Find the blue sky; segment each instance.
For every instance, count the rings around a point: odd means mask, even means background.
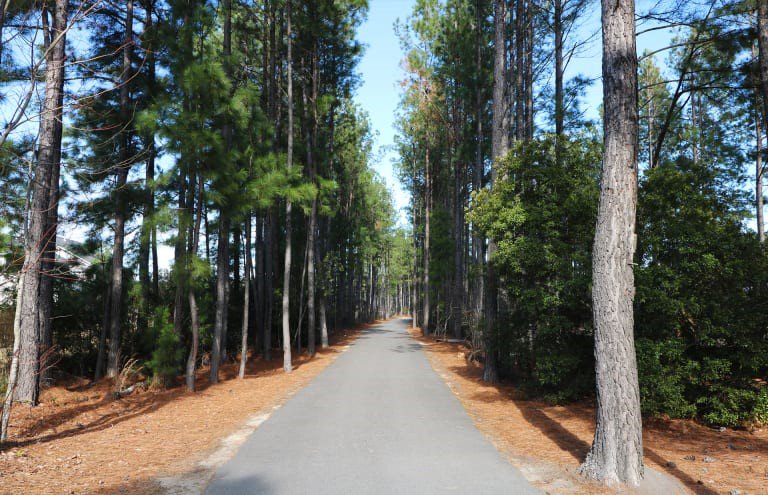
[[[355,99],[369,115],[373,130],[377,135],[376,144],[379,150],[374,153],[375,159],[374,167],[386,181],[392,191],[396,207],[401,209],[408,204],[408,196],[400,186],[392,162],[397,159],[397,154],[387,148],[394,144],[395,128],[394,130],[395,113],[400,97],[399,81],[404,77],[400,64],[403,57],[397,36],[394,31],[394,24],[397,19],[405,20],[412,10],[415,0],[370,0],[368,19],[359,29],[358,38],[367,47],[359,67],[362,82]]]

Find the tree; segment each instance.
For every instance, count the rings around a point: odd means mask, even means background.
[[[638,135],[637,90],[637,65],[634,0],[622,0],[618,2],[602,1],[603,53],[604,156],[596,231],[593,252],[593,313],[594,317],[597,406],[596,431],[592,446],[580,470],[589,477],[611,484],[617,483],[639,484],[643,477],[642,424],[634,336],[633,298],[635,293],[633,269],[637,241],[635,233],[637,193]]]
[[[290,325],[290,281],[292,238],[292,203],[290,197],[286,197],[285,244],[283,289],[282,300],[282,327],[283,349],[283,368],[286,373],[292,372]],[[287,121],[287,145],[286,168],[289,175],[292,167],[293,157],[293,71],[292,44],[292,27],[291,20],[292,0],[287,0],[286,11],[286,18],[287,28],[286,32],[287,44],[287,110],[288,114]]]
[[[43,242],[48,235],[51,191],[58,188],[58,184],[54,187],[51,182],[57,178],[55,172],[61,156],[61,145],[62,107],[64,84],[65,39],[67,30],[68,0],[58,0],[52,5],[43,7],[42,17],[46,18],[50,15],[50,26],[46,34],[46,49],[45,94],[42,106],[37,157],[31,181],[32,185],[31,200],[27,209],[24,262],[18,282],[16,315],[14,321],[14,349],[0,428],[0,439],[6,439],[11,407],[13,400],[37,404],[39,394],[40,354],[42,334],[39,307],[46,303],[40,299],[40,289],[43,276],[43,257],[47,247]]]

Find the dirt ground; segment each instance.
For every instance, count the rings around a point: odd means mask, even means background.
[[[0,449],[0,493],[20,495],[95,494],[152,494],[161,492],[156,478],[185,472],[196,462],[208,455],[221,439],[239,428],[248,418],[261,411],[269,411],[307,383],[329,365],[357,334],[357,330],[336,334],[329,349],[319,351],[315,358],[310,359],[305,355],[294,359],[294,372],[288,375],[282,372],[282,353],[276,353],[272,360],[250,359],[244,381],[236,378],[239,364],[229,363],[222,367],[222,382],[213,386],[208,383],[206,368],[199,371],[197,393],[188,393],[180,386],[162,391],[140,391],[119,400],[110,399],[110,385],[106,380],[91,386],[84,381],[58,385],[44,391],[38,407],[14,406],[9,431],[10,441]]]
[[[579,483],[577,469],[590,447],[594,432],[594,408],[591,403],[555,407],[538,401],[526,400],[512,387],[504,385],[490,386],[481,381],[482,369],[480,365],[468,363],[465,358],[466,348],[459,344],[438,341],[432,337],[423,337],[418,329],[411,333],[422,341],[433,366],[443,377],[462,402],[477,426],[535,482],[554,493],[560,492],[552,479],[565,473]],[[768,495],[768,433],[765,429],[754,431],[715,430],[691,421],[652,419],[644,423],[644,445],[646,465],[679,480],[693,493],[701,495],[729,494],[748,495]],[[582,493],[612,493],[594,485],[580,483]],[[526,467],[535,463],[539,466],[544,462],[546,468],[530,472]]]

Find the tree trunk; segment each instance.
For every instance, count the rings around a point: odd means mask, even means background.
[[[765,244],[765,239],[764,206],[763,183],[764,169],[763,171],[762,155],[763,151],[762,124],[760,117],[760,111],[757,107],[755,110],[755,136],[756,140],[755,181],[756,215],[758,237],[760,244]]]
[[[265,251],[264,255],[265,261],[265,299],[264,322],[263,347],[263,353],[265,360],[271,361],[272,339],[273,284],[274,266],[276,266],[275,259],[277,255],[277,250],[273,248],[274,238],[274,222],[272,209],[267,214],[265,232]]]
[[[759,55],[760,79],[760,86],[762,91],[763,113],[762,113],[764,128],[768,129],[768,0],[758,0],[758,20],[757,24]]]
[[[509,139],[504,122],[506,118],[507,110],[505,94],[505,82],[506,78],[505,69],[506,54],[505,41],[506,37],[505,20],[506,13],[503,0],[495,0],[495,20],[494,71],[492,133],[492,154],[491,187],[497,182],[498,161],[507,154],[509,146]],[[493,239],[489,239],[488,246],[487,280],[485,290],[486,299],[485,304],[485,326],[484,337],[485,355],[483,381],[494,383],[498,381],[496,343],[498,300],[497,277],[493,259],[496,249],[496,243]],[[517,126],[522,124],[522,107],[518,107],[521,111]],[[523,74],[516,74],[520,79]]]
[[[290,336],[290,281],[291,259],[291,243],[292,231],[291,220],[292,210],[291,199],[286,197],[286,239],[284,261],[284,269],[282,303],[283,366],[285,373],[292,372]],[[292,0],[288,0],[286,8],[287,36],[287,109],[288,113],[287,122],[287,162],[286,167],[290,174],[293,158],[293,92],[292,71],[293,67],[292,50],[292,31],[291,20]]]
[[[243,311],[241,333],[241,353],[239,373],[239,378],[244,378],[247,359],[247,350],[250,300],[250,286],[251,264],[251,216],[246,214],[245,231],[245,247],[244,280]]]
[[[424,335],[430,335],[430,293],[431,289],[430,282],[430,225],[432,189],[430,167],[429,141],[427,139],[425,154],[425,186],[426,190],[425,199],[425,227],[424,250],[424,258],[423,289],[424,293],[423,302],[423,319],[422,328]]]
[[[555,43],[555,131],[557,136],[562,136],[564,132],[564,77],[563,54],[563,0],[554,0],[554,16],[553,23]]]
[[[219,383],[219,368],[222,360],[226,359],[229,280],[229,242],[230,224],[229,215],[226,206],[220,206],[219,211],[219,225],[217,255],[217,273],[214,335],[212,344],[210,378],[210,383]],[[224,14],[223,37],[223,52],[225,73],[231,80],[231,65],[229,59],[231,55],[231,40],[232,0],[224,0],[222,7]],[[232,132],[231,123],[225,120],[222,130],[225,149],[225,153],[229,155],[232,139]]]
[[[597,224],[593,251],[593,305],[597,403],[596,430],[592,446],[581,468],[582,474],[608,484],[623,483],[638,485],[643,477],[642,422],[633,329],[633,304],[634,292],[633,259],[636,246],[637,156],[638,148],[637,63],[635,35],[634,0],[602,0],[603,50],[604,156]]]
[[[41,327],[39,307],[43,257],[45,248],[42,242],[46,234],[53,176],[57,159],[61,153],[56,144],[62,122],[61,93],[63,89],[65,46],[68,0],[55,0],[53,20],[51,28],[50,48],[47,52],[45,83],[45,94],[41,111],[37,162],[33,170],[31,199],[28,209],[28,223],[25,242],[25,260],[20,275],[19,283],[21,288],[16,303],[20,305],[18,341],[13,345],[18,351],[18,374],[12,400],[27,402],[33,405],[37,405],[39,390]]]
[[[120,158],[118,166],[116,187],[115,192],[116,196],[115,225],[111,281],[111,298],[109,343],[107,365],[107,377],[115,377],[120,371],[120,350],[122,314],[123,266],[125,235],[125,225],[127,220],[128,212],[125,190],[130,169],[130,132],[129,128],[130,112],[130,104],[129,85],[131,78],[131,65],[133,41],[133,0],[128,0],[126,4],[126,11],[125,22],[126,26],[123,53],[123,64],[120,85],[120,115],[123,128],[121,132]]]
[[[196,377],[195,373],[199,349],[199,341],[200,329],[199,310],[196,299],[195,285],[195,281],[193,277],[189,277],[188,282],[188,291],[187,295],[189,307],[191,323],[191,337],[190,350],[187,361],[185,372],[185,381],[188,392],[195,392],[195,387]],[[192,241],[186,261],[185,268],[188,274],[192,272],[191,265],[194,261],[199,249],[199,242],[203,212],[205,182],[202,176],[198,179],[197,202],[197,207],[195,213],[194,202],[194,192],[190,193],[190,207],[195,218],[193,218]],[[189,186],[194,189],[192,180]]]

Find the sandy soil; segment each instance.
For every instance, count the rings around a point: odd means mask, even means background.
[[[220,440],[237,431],[256,413],[269,412],[327,367],[356,335],[356,330],[335,335],[329,349],[321,351],[311,360],[306,355],[294,359],[294,372],[288,375],[282,372],[282,353],[275,353],[273,360],[250,359],[245,380],[236,379],[238,364],[229,363],[222,367],[222,382],[212,386],[207,381],[207,370],[201,369],[198,376],[198,392],[190,393],[177,386],[167,390],[138,392],[118,400],[110,399],[110,385],[106,380],[92,386],[83,382],[59,385],[43,391],[39,407],[16,406],[13,410],[9,434],[11,440],[0,449],[0,493],[33,495],[80,494],[160,494],[159,478],[186,472],[215,450]]]
[[[525,400],[515,388],[507,385],[489,386],[481,381],[482,371],[480,364],[467,363],[466,348],[460,344],[441,342],[432,337],[423,337],[418,329],[411,333],[422,342],[433,366],[443,377],[462,402],[478,427],[535,482],[553,493],[570,491],[558,488],[556,478],[564,474],[579,483],[577,468],[589,449],[594,432],[594,406],[586,403],[564,406],[553,406],[537,401]],[[726,494],[753,495],[768,495],[768,431],[764,429],[751,432],[728,430],[721,432],[690,421],[653,419],[645,421],[644,430],[645,461],[647,465],[680,481],[693,493],[704,495]],[[581,484],[582,493],[613,493],[595,485]]]

